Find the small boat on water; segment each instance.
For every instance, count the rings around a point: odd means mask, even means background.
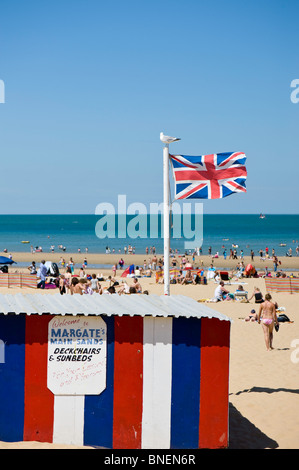
[[[280,243],[279,246],[286,246],[286,244],[284,243]]]
[[[30,241],[22,241],[22,243],[30,243]]]
[[[266,217],[264,213],[263,215],[262,212],[259,217],[260,219],[264,219]]]

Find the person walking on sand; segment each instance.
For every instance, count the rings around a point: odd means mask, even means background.
[[[262,323],[263,332],[267,351],[273,350],[273,332],[274,324],[278,324],[275,304],[271,301],[272,297],[268,292],[265,296],[265,301],[261,304],[258,315],[257,319],[258,323]]]

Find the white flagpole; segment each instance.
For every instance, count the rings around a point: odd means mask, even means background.
[[[175,142],[180,140],[180,138],[173,137],[164,135],[162,131],[160,134],[160,140],[164,143],[163,154],[163,176],[164,192],[163,190],[164,198],[163,208],[164,210],[164,275],[164,295],[170,295],[170,271],[169,267],[170,247],[170,198],[169,175],[169,143]]]
[[[170,295],[170,279],[169,266],[170,244],[170,229],[169,212],[170,214],[169,205],[169,143],[165,143],[163,150],[163,168],[164,200],[164,295]]]

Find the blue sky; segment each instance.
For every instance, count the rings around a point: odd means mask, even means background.
[[[0,105],[0,152],[1,158],[0,213],[94,213],[97,203],[110,202],[116,205],[118,194],[126,194],[128,202],[161,202],[163,197],[162,146],[158,136],[160,132],[181,137],[181,141],[171,146],[170,151],[188,155],[244,150],[247,156],[247,193],[233,195],[222,200],[204,201],[204,213],[298,213],[298,139],[299,105],[291,102],[291,81],[299,77],[298,27],[299,1],[238,1],[164,0],[138,1],[64,0],[40,1],[2,0],[0,23],[0,78],[5,84],[5,103]]]

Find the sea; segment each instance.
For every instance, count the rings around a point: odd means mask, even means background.
[[[120,223],[116,215],[114,219],[115,231],[110,229],[114,227],[108,220],[104,225],[104,219],[97,215],[0,215],[0,253],[5,256],[4,249],[7,253],[20,252],[30,252],[31,248],[42,247],[43,252],[48,253],[52,251],[59,254],[58,260],[62,254],[82,252],[80,253],[111,253],[124,254],[124,247],[131,245],[136,254],[146,254],[146,248],[154,247],[157,254],[163,253],[163,235],[161,215],[158,216],[157,230],[152,229],[149,215],[144,216],[143,222],[137,221],[135,216],[131,215],[126,216],[126,222],[122,221],[122,231],[119,227]],[[299,215],[291,215],[269,214],[262,218],[257,214],[204,214],[202,221],[202,241],[201,248],[203,256],[209,253],[209,247],[214,255],[217,251],[221,257],[225,250],[236,249],[238,254],[243,250],[244,256],[248,256],[252,249],[257,257],[260,251],[268,247],[270,255],[273,248],[278,256],[284,256],[291,247],[293,256],[296,256],[296,248],[299,243]],[[190,238],[186,239],[183,232],[179,235],[176,230],[175,237],[171,236],[170,247],[178,253],[190,252],[186,247],[186,241],[191,242]],[[198,229],[193,213],[190,220],[190,228]],[[134,233],[128,228],[135,224]],[[102,228],[99,239],[99,223]]]

